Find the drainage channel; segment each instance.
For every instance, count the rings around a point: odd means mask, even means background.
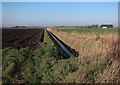
[[[61,44],[62,43],[58,41],[53,35],[54,34],[51,34],[47,29],[48,34],[50,34],[53,38],[60,46],[70,57],[74,57],[74,55],[65,47],[63,46],[65,45]]]

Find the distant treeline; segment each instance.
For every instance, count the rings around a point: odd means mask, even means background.
[[[111,24],[107,24],[99,25],[94,24],[96,25],[92,25],[82,26],[56,26],[55,28],[63,27],[67,28],[71,27],[80,28],[113,28],[115,27]],[[26,28],[26,26],[13,26],[13,28]],[[43,28],[43,27],[42,26],[42,28]],[[45,28],[45,27],[44,26],[44,28]],[[46,26],[46,28],[47,28],[47,27]]]
[[[102,27],[111,28],[115,27],[111,24],[105,24],[101,25],[94,25],[82,26],[58,26],[55,28],[64,27],[72,27],[85,28],[104,28]]]
[[[14,26],[14,28],[25,28],[27,26]]]

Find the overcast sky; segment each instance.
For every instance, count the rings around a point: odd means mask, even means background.
[[[77,25],[81,26],[85,25],[100,24],[98,25],[105,24],[112,24],[116,26],[118,25],[118,2],[3,2],[2,5],[2,25],[5,26],[25,25],[30,26],[54,26],[61,25],[72,26]]]

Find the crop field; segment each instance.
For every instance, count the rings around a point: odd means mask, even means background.
[[[110,32],[118,32],[118,28],[109,28],[105,29],[101,28],[78,28],[74,29],[57,29],[64,32],[71,32],[75,31],[81,33],[91,33],[95,32],[99,33]]]
[[[14,47],[15,48],[16,47],[17,48],[31,46],[39,45],[43,40],[44,35],[43,37],[44,31],[45,30],[39,29],[41,30],[35,29],[3,29],[2,32],[2,37],[3,35],[2,40],[2,44],[3,48],[8,47]]]

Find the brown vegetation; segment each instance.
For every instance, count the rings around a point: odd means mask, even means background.
[[[68,76],[68,80],[70,79],[71,81],[69,82],[74,82],[78,83],[83,82],[81,83],[90,82],[88,79],[92,80],[91,82],[95,82],[108,83],[115,82],[119,83],[120,81],[120,77],[119,72],[120,74],[119,52],[120,52],[119,50],[118,33],[110,32],[112,33],[106,32],[101,34],[99,33],[82,33],[74,32],[70,33],[58,31],[54,29],[50,29],[50,27],[48,30],[58,37],[61,40],[66,44],[72,48],[79,52],[79,57],[76,59],[80,60],[81,64],[81,66],[79,66],[79,70],[76,72]],[[85,66],[82,66],[83,65]]]
[[[116,33],[117,34],[113,33],[109,34],[109,33],[100,34],[92,33],[84,34],[86,33],[80,33],[82,34],[75,32],[70,33],[64,32],[53,30],[49,30],[54,34],[61,40],[69,46],[79,52],[79,56],[95,56],[96,54],[101,56],[102,57],[107,55],[107,49],[106,51],[107,46],[109,46],[111,41],[112,42],[114,41],[112,40],[117,41],[118,41],[118,34]]]

